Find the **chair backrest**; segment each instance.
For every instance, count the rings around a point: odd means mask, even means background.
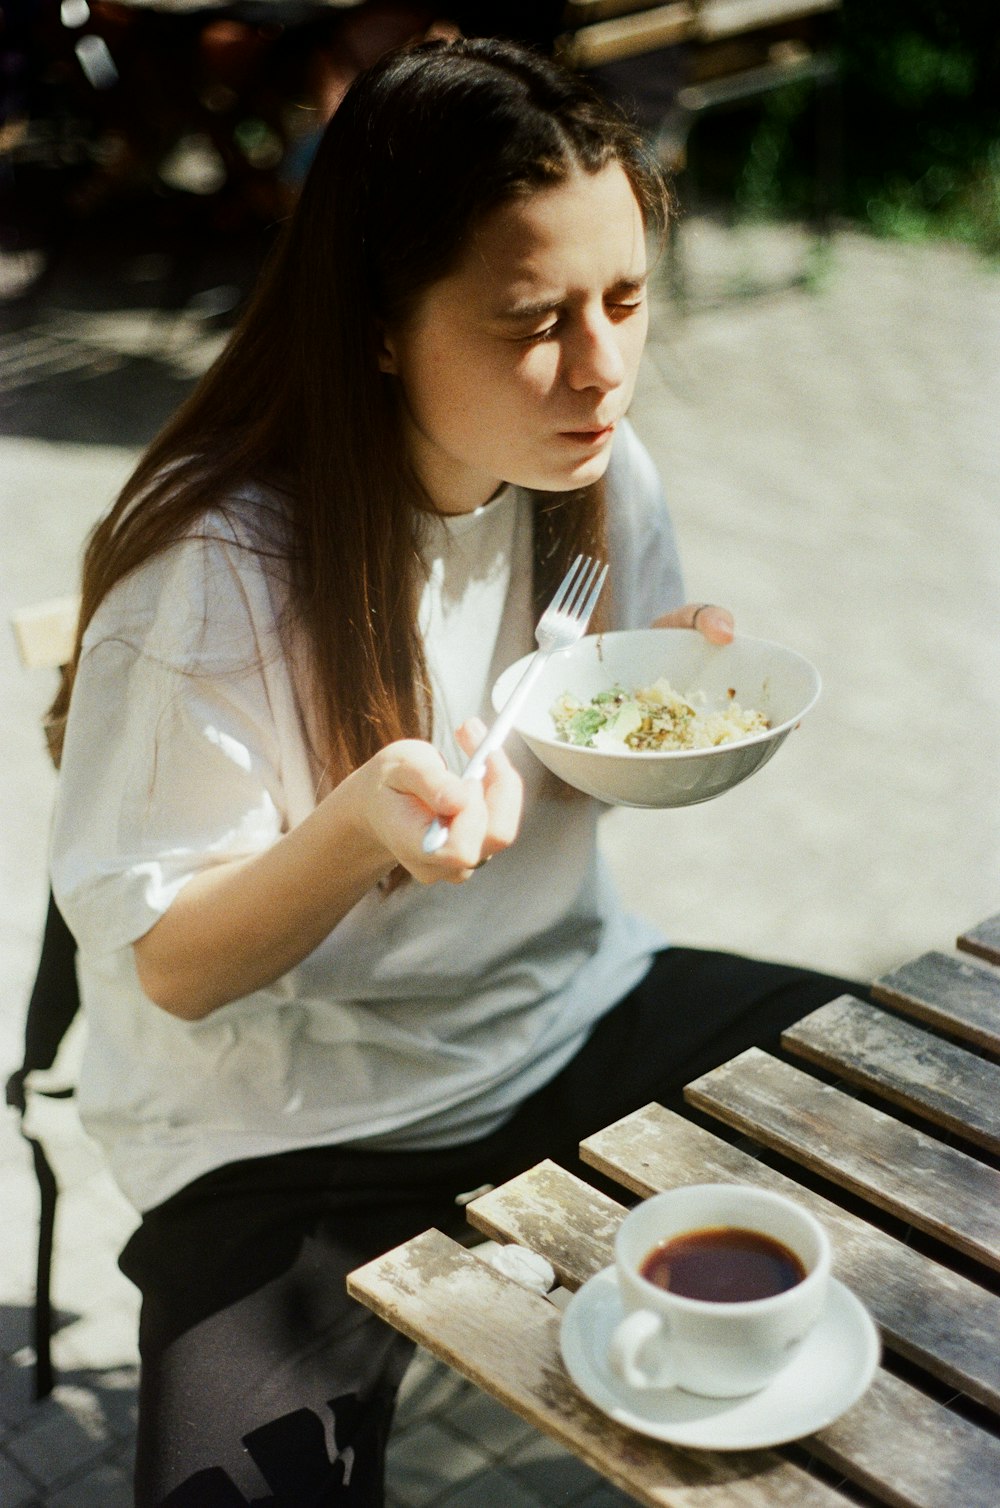
[[[76,594],[46,600],[20,609],[14,613],[11,621],[19,657],[25,668],[31,670],[49,668],[58,670],[63,674],[73,655],[80,609],[80,596]],[[59,742],[55,724],[46,719],[43,724],[50,755],[55,765],[59,764]]]
[[[70,595],[46,600],[16,611],[11,620],[19,656],[26,669],[59,668],[67,664],[72,657],[80,605],[79,595]]]

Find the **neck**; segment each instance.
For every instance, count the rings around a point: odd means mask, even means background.
[[[490,501],[504,485],[504,481],[484,472],[478,472],[444,455],[431,445],[408,416],[406,426],[411,459],[417,475],[424,489],[439,513],[446,516],[468,514]]]

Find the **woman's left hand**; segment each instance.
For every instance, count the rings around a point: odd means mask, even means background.
[[[721,645],[730,643],[734,636],[734,617],[727,609],[712,603],[691,603],[655,619],[653,626],[663,628],[696,628],[710,643]]]

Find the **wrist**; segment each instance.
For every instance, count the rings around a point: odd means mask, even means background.
[[[383,837],[374,818],[378,756],[351,772],[326,796],[321,804],[327,810],[341,855],[349,859],[366,878],[370,887],[380,883],[397,865],[397,858]]]

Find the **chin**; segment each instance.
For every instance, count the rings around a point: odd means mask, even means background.
[[[572,469],[568,480],[562,484],[565,489],[575,488],[587,486],[601,479],[604,475],[610,462],[612,447],[609,442],[599,454]]]
[[[560,468],[557,473],[547,472],[519,484],[532,490],[556,492],[571,491],[588,486],[601,479],[607,470],[611,455],[611,446],[609,443],[600,453],[572,467]]]

